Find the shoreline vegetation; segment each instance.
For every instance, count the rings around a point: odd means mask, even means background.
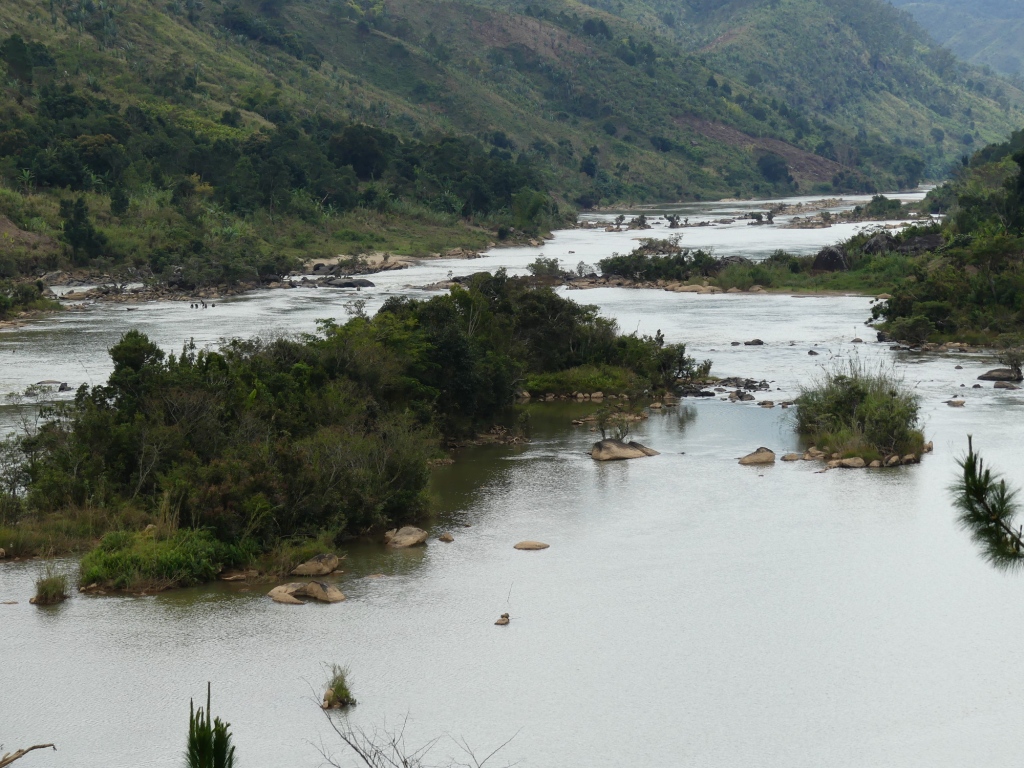
[[[39,425],[4,442],[0,504],[0,543],[11,557],[97,545],[82,560],[82,585],[133,591],[200,583],[228,568],[289,571],[298,563],[345,542],[423,519],[428,511],[426,485],[431,464],[447,455],[444,451],[497,424],[512,439],[522,433],[511,406],[531,379],[558,393],[573,393],[581,383],[627,387],[633,401],[666,390],[707,370],[664,338],[622,333],[594,307],[577,304],[526,278],[511,278],[502,271],[476,276],[468,285],[423,301],[393,298],[372,318],[358,312],[343,324],[323,320],[317,333],[295,338],[232,340],[214,352],[188,345],[170,356],[137,331],[128,332],[111,350],[114,369],[105,385],[79,388],[74,401],[41,406]]]

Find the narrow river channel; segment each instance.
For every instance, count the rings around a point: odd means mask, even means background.
[[[435,473],[436,532],[452,531],[455,542],[395,553],[367,544],[350,549],[341,585],[349,600],[336,605],[278,606],[257,589],[221,584],[145,597],[74,597],[61,606],[41,610],[27,603],[43,562],[0,562],[0,607],[0,742],[7,750],[52,740],[59,751],[30,758],[44,768],[176,768],[182,763],[190,697],[201,698],[211,680],[215,713],[232,723],[241,768],[312,768],[323,763],[320,748],[348,760],[318,705],[328,663],[348,665],[357,705],[348,717],[356,728],[405,727],[406,742],[415,747],[439,736],[430,757],[458,756],[461,739],[483,754],[511,739],[492,763],[553,768],[911,766],[1018,765],[1024,705],[1014,675],[1024,631],[1023,577],[993,570],[956,525],[947,490],[970,433],[994,467],[1019,470],[1024,393],[971,387],[992,361],[981,356],[896,353],[872,340],[869,297],[685,294],[608,288],[570,294],[632,329],[688,343],[694,356],[714,359],[714,373],[771,380],[775,401],[791,398],[824,367],[856,356],[872,365],[896,365],[921,395],[927,436],[936,448],[920,465],[892,470],[818,473],[812,463],[740,468],[735,459],[763,445],[780,452],[798,448],[791,411],[703,399],[657,413],[637,429],[637,439],[661,452],[657,458],[599,465],[585,454],[595,435],[570,423],[587,405],[530,405],[532,442],[525,446],[472,449]],[[261,292],[192,311],[187,304],[93,305],[0,334],[0,391],[20,391],[37,380],[100,383],[110,369],[105,350],[128,328],[139,327],[171,352],[189,338],[206,345],[225,337],[314,331],[317,318],[344,318],[349,292],[296,289]],[[562,231],[542,248],[497,250],[476,261],[440,261],[370,277],[377,287],[361,292],[371,310],[390,294],[426,295],[418,287],[454,275],[504,267],[518,273],[539,254],[592,264],[614,251],[627,252],[638,232]],[[764,255],[778,248],[808,253],[848,235],[856,224],[819,231],[738,225],[683,230],[683,243],[725,254]],[[690,216],[715,218],[737,206],[718,204],[687,209]],[[552,545],[543,552],[516,552],[511,545],[529,537]],[[507,628],[492,624],[506,610],[513,619]],[[965,409],[944,404],[953,395],[967,399]],[[731,346],[757,336],[764,346]]]

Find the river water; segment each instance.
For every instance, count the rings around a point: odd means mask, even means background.
[[[0,610],[0,742],[7,749],[54,740],[60,751],[25,757],[25,765],[84,768],[180,766],[190,697],[201,698],[212,681],[215,713],[231,722],[242,767],[289,768],[321,765],[320,746],[349,764],[315,701],[322,692],[325,663],[347,664],[358,705],[348,717],[354,728],[401,727],[412,747],[440,737],[429,756],[440,763],[464,740],[483,754],[511,739],[490,765],[616,768],[624,766],[1006,766],[1019,764],[1017,729],[1024,707],[1014,675],[1024,623],[1020,577],[992,570],[956,526],[947,491],[969,432],[992,464],[1011,470],[1018,464],[1024,393],[970,388],[991,361],[975,355],[899,355],[871,342],[869,298],[709,295],[599,288],[571,295],[616,318],[625,331],[662,332],[715,362],[715,373],[769,379],[774,400],[787,399],[824,367],[856,357],[869,364],[896,365],[921,395],[927,434],[936,447],[921,465],[886,471],[817,473],[811,463],[741,468],[735,459],[763,444],[781,452],[797,448],[791,411],[709,400],[655,413],[637,429],[637,439],[661,451],[657,458],[598,465],[585,454],[595,435],[568,422],[588,406],[564,404],[530,406],[533,441],[527,446],[476,448],[435,472],[436,532],[451,531],[456,541],[399,553],[368,544],[350,550],[341,586],[350,599],[338,605],[282,606],[243,586],[222,584],[146,597],[82,597],[45,610],[27,604],[42,562],[0,564]],[[18,391],[38,379],[98,383],[110,369],[104,351],[126,329],[138,326],[171,351],[191,336],[203,345],[231,335],[311,332],[318,317],[345,318],[344,292],[298,289],[263,292],[195,311],[180,303],[92,306],[0,335],[0,390]],[[559,234],[541,249],[505,249],[473,262],[438,262],[373,277],[378,287],[361,292],[369,306],[445,276],[504,266],[521,271],[538,253],[593,263],[637,235],[578,230]],[[815,249],[838,238],[837,229],[804,231],[742,226],[684,230],[684,243],[709,238],[719,254]],[[543,552],[517,552],[511,545],[529,537],[552,545]],[[944,405],[954,395],[967,398],[962,410]],[[492,624],[506,610],[513,618],[506,628]],[[764,347],[731,346],[757,336]],[[710,205],[693,213],[718,216]]]

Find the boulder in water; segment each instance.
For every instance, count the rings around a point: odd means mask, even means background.
[[[525,551],[537,551],[549,548],[548,544],[542,542],[530,540],[524,540],[514,545],[514,549]]]
[[[992,369],[978,377],[978,380],[987,381],[1018,382],[1022,380],[1022,376],[1012,369],[1006,368]]]
[[[407,548],[423,544],[428,539],[428,533],[422,529],[412,526],[405,526],[400,529],[389,531],[385,534],[385,541],[388,547],[393,548]]]
[[[298,598],[307,597],[321,602],[334,603],[343,601],[347,598],[338,588],[325,582],[317,581],[310,582],[297,582],[280,585],[272,589],[268,594],[275,602],[294,605],[303,604],[304,601]]]
[[[599,461],[613,461],[633,459],[661,455],[656,451],[635,442],[625,442],[618,440],[606,439],[594,444],[591,451],[592,459]]]
[[[776,454],[771,450],[764,447],[760,447],[754,452],[745,456],[739,460],[740,465],[747,466],[760,466],[774,464],[776,459]]]
[[[339,564],[339,559],[335,554],[325,553],[316,556],[301,564],[291,571],[291,575],[298,576],[320,576],[327,575],[336,570]]]

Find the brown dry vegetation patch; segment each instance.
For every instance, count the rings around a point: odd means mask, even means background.
[[[730,43],[746,31],[747,27],[746,25],[729,30],[715,40],[701,48],[699,52],[710,52],[720,47]]]
[[[731,146],[776,153],[784,158],[789,166],[790,172],[796,180],[803,182],[829,182],[842,168],[838,163],[806,151],[777,139],[753,137],[729,126],[693,117],[681,117],[676,120],[681,125],[689,127],[711,140]]]
[[[523,16],[511,16],[505,17],[493,15],[485,21],[470,21],[469,24],[475,36],[490,47],[505,48],[518,45],[528,49],[539,56],[558,61],[570,54],[578,54],[585,51],[586,47],[580,40],[570,37],[565,31],[536,19]]]
[[[19,228],[7,218],[0,214],[0,250],[15,247],[26,248],[32,250],[52,251],[60,249],[58,242],[51,237],[30,232]]]

